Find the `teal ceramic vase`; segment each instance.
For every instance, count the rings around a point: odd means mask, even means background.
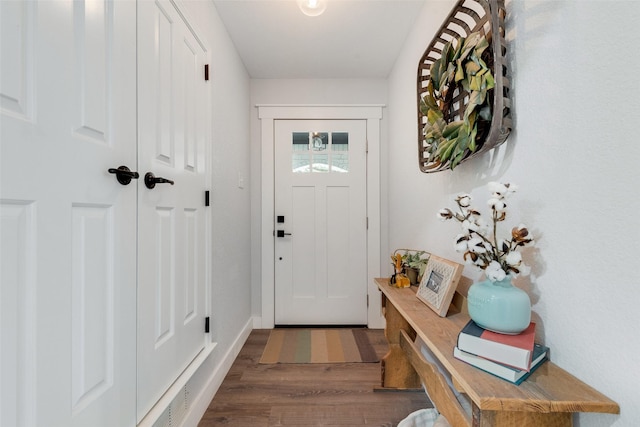
[[[531,319],[531,306],[528,294],[512,284],[512,277],[508,274],[504,280],[494,282],[487,280],[475,283],[469,288],[467,297],[469,316],[480,326],[485,329],[504,334],[517,334],[523,331],[529,326]]]

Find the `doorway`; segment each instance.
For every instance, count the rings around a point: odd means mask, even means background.
[[[275,250],[275,325],[361,325],[367,323],[366,240],[366,120],[277,120],[275,124],[275,197],[276,227]]]
[[[366,281],[364,298],[366,307],[366,317],[363,322],[372,328],[380,328],[385,324],[381,314],[379,293],[372,280],[380,275],[380,173],[379,169],[380,155],[380,121],[382,117],[382,105],[353,106],[349,105],[323,106],[286,106],[258,106],[258,108],[261,125],[262,154],[261,235],[261,270],[262,316],[255,327],[272,328],[276,325],[276,288],[275,284],[276,270],[276,248],[277,220],[280,213],[276,213],[276,185],[275,181],[276,157],[276,128],[278,122],[302,120],[314,120],[361,121],[365,129],[366,138],[365,143],[366,158],[365,163],[365,202],[366,209],[364,223],[366,238],[365,259],[366,268],[361,277]],[[282,232],[289,232],[284,227]]]

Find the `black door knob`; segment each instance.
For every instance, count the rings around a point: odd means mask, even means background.
[[[145,175],[144,181],[147,188],[151,189],[155,188],[155,184],[167,183],[171,185],[174,185],[174,181],[165,178],[159,177],[155,177],[155,175],[151,172],[147,172]]]
[[[132,179],[138,179],[139,177],[138,172],[131,171],[127,166],[119,166],[117,169],[113,168],[108,169],[108,172],[116,175],[118,182],[123,185],[128,185]]]

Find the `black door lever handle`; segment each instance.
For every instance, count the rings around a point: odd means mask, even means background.
[[[280,238],[282,238],[288,235],[288,236],[292,235],[291,233],[287,233],[283,230],[277,230],[277,232],[276,236]]]
[[[174,185],[174,181],[165,178],[159,177],[155,177],[155,175],[151,172],[147,172],[144,179],[145,185],[147,188],[151,189],[155,188],[155,185],[158,184],[163,183],[167,183],[171,185]]]
[[[108,169],[108,173],[115,174],[117,179],[120,184],[124,185],[128,185],[132,179],[138,179],[139,177],[138,172],[131,171],[127,166],[120,166],[117,168],[112,168]]]

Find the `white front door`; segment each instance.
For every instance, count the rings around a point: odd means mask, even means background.
[[[366,120],[275,120],[275,151],[275,324],[367,324],[366,157]]]
[[[208,140],[208,119],[207,84],[204,78],[205,48],[187,25],[173,2],[166,0],[138,2],[138,92],[140,196],[139,212],[138,337],[138,421],[146,414],[204,347],[206,306],[205,283],[205,244],[207,232],[205,224],[206,156],[205,147]],[[171,182],[159,182],[150,190],[143,181],[148,172]]]
[[[95,1],[0,1],[1,31],[0,248],[0,325],[0,426],[135,426],[136,314],[136,180],[122,186],[108,170],[124,165],[136,170],[136,51],[135,42],[136,8],[135,2]]]

